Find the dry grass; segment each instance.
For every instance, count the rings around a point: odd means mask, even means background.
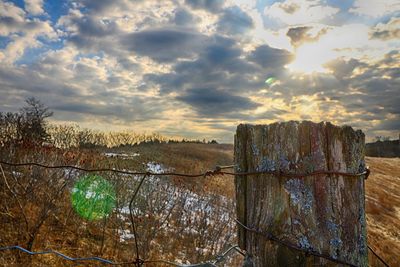
[[[124,167],[129,168],[133,165],[138,165],[142,162],[149,162],[153,161],[161,163],[179,173],[195,174],[202,173],[209,170],[214,170],[217,165],[231,165],[233,161],[233,145],[225,144],[172,143],[170,144],[150,144],[137,146],[133,150],[126,150],[122,149],[118,152],[127,153],[135,152],[141,154],[138,158],[123,162],[115,162],[111,164],[118,164],[119,168]],[[231,176],[218,177],[198,178],[195,179],[174,177],[174,182],[184,187],[189,187],[192,191],[201,192],[210,192],[226,196],[233,199],[234,195],[234,188],[233,184],[234,178]],[[127,164],[131,164],[129,167]]]
[[[368,230],[368,243],[384,260],[388,262],[390,266],[400,266],[400,177],[400,158],[379,158],[367,157],[365,162],[370,166],[371,174],[366,182],[366,206]]]
[[[128,261],[133,259],[133,239],[122,243],[117,230],[130,229],[130,223],[125,219],[119,219],[120,212],[115,210],[106,221],[85,221],[72,210],[70,191],[73,182],[71,178],[63,194],[51,203],[52,188],[65,179],[63,170],[49,170],[38,168],[9,168],[4,166],[6,179],[0,179],[0,246],[17,245],[27,248],[29,236],[40,218],[41,211],[50,206],[53,207],[38,231],[32,249],[36,251],[54,249],[73,257],[97,256],[116,261]],[[219,220],[218,226],[207,218],[226,218],[228,202],[218,197],[219,192],[232,197],[233,193],[214,186],[214,181],[201,177],[197,179],[173,179],[176,185],[172,187],[162,183],[152,186],[144,184],[135,206],[139,209],[136,219],[137,227],[141,237],[139,246],[142,258],[160,258],[172,261],[181,260],[193,262],[202,262],[214,256],[228,243],[234,243],[234,224],[227,224]],[[19,149],[13,152],[6,150],[0,150],[0,155],[3,160],[14,162],[39,162],[50,165],[79,165],[86,168],[100,168],[104,167],[142,171],[146,169],[146,163],[153,161],[181,173],[200,173],[213,168],[217,165],[230,164],[232,159],[223,146],[200,144],[160,144],[139,146],[129,151],[122,150],[113,152],[139,153],[140,156],[127,159],[111,158],[102,155],[104,151],[47,149]],[[32,256],[16,251],[0,252],[0,266],[72,266],[72,263],[52,255]],[[118,207],[125,206],[136,182],[131,177],[102,173],[113,184],[118,195]],[[230,262],[231,266],[238,266],[242,257],[235,257]],[[200,212],[201,204],[213,207]],[[168,229],[159,227],[168,218]],[[16,193],[22,205],[18,204],[11,191]],[[24,214],[26,215],[30,227],[25,227]],[[100,266],[95,261],[92,265],[87,262],[83,266]],[[9,182],[11,190],[5,189],[5,181]],[[234,208],[228,212],[233,219]],[[175,194],[169,194],[169,189],[175,189]],[[12,170],[22,172],[13,176]],[[24,190],[32,185],[33,190]],[[39,175],[37,179],[33,177],[35,173]],[[197,248],[206,248],[199,252]]]
[[[103,151],[65,151],[59,150],[50,152],[44,151],[37,152],[35,157],[25,155],[22,153],[14,156],[22,161],[37,160],[51,158],[56,163],[74,164],[78,163],[89,168],[102,166],[113,167],[121,169],[140,170],[143,166],[143,162],[155,161],[173,169],[177,172],[190,173],[199,173],[209,170],[214,169],[216,165],[230,165],[233,160],[233,145],[213,145],[186,143],[180,144],[166,144],[142,145],[126,151],[122,149],[113,152],[139,153],[141,157],[136,157],[126,160],[115,158],[106,158],[100,155]],[[371,174],[366,183],[366,205],[368,229],[368,241],[370,246],[392,266],[399,266],[400,244],[400,158],[367,158],[366,160],[371,169]],[[101,227],[101,223],[89,223],[83,226],[76,216],[71,216],[71,208],[67,202],[62,202],[59,210],[46,222],[39,233],[34,248],[36,250],[47,248],[53,248],[72,256],[95,255],[101,256],[115,260],[129,259],[132,249],[132,245],[113,244],[113,251],[101,250],[101,235],[97,232]],[[176,178],[172,181],[181,186],[203,194],[217,194],[234,199],[234,187],[233,176],[221,176],[195,179]],[[53,256],[39,256],[32,258],[23,253],[11,252],[2,253],[0,257],[0,266],[21,266],[19,262],[39,266],[71,266],[69,262]],[[21,231],[16,231],[16,226],[23,223],[17,208],[8,210],[3,209],[0,215],[0,245],[7,245],[14,239],[14,243],[24,245],[20,238]],[[371,266],[379,266],[375,260],[371,258]],[[28,211],[29,217],[34,218],[33,209]],[[190,236],[184,243],[189,243],[195,241]],[[172,260],[176,255],[171,254],[167,257]],[[172,240],[169,235],[163,240]],[[106,234],[113,235],[112,231]],[[35,259],[35,265],[31,260]],[[114,239],[110,237],[109,242]],[[11,201],[5,199],[1,201]]]
[[[368,244],[391,266],[400,266],[400,158],[382,158],[366,157],[366,161],[372,171],[366,183],[366,207],[368,231]],[[217,190],[222,194],[234,197],[234,189],[233,178],[229,177],[218,177],[208,181],[210,190]],[[370,266],[384,266],[370,252]],[[229,159],[233,160],[233,147],[226,147],[223,152],[227,154]]]

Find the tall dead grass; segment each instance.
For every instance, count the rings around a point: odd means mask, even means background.
[[[400,184],[400,158],[381,158],[367,157],[365,162],[370,166],[371,174],[366,182],[366,202],[368,241],[369,245],[391,266],[399,266],[400,264]],[[378,260],[370,254],[370,261],[377,266],[381,266]]]
[[[35,167],[11,168],[3,165],[4,175],[1,179],[0,206],[0,246],[17,245],[30,248],[35,251],[53,249],[73,257],[97,256],[120,262],[133,260],[135,256],[134,241],[131,235],[124,238],[120,237],[125,230],[130,234],[131,223],[126,213],[126,208],[139,177],[135,177],[111,173],[100,174],[113,184],[117,193],[116,207],[112,214],[103,220],[89,221],[82,218],[74,211],[71,202],[71,191],[73,185],[84,173],[59,169],[52,170]],[[141,188],[139,196],[134,202],[134,213],[139,235],[140,257],[147,259],[163,259],[172,261],[195,262],[205,261],[216,255],[230,244],[236,243],[235,233],[233,200],[207,188],[208,179],[188,180],[179,180],[175,177],[163,177],[159,179],[149,178]],[[134,151],[125,151],[129,153],[140,153],[140,157],[134,157],[127,159],[105,157],[102,150],[86,150],[47,148],[22,148],[10,150],[1,150],[0,159],[12,162],[37,162],[49,165],[77,165],[87,168],[113,168],[145,171],[147,161],[159,163],[178,172],[197,173],[218,165],[230,162],[230,158],[213,145],[177,144],[160,144],[156,146],[146,145],[136,147]],[[0,266],[69,266],[71,263],[52,255],[32,256],[15,251],[9,251],[0,253]],[[239,266],[241,257],[234,257],[226,263],[230,266]],[[89,263],[85,262],[85,266],[99,266],[97,262]]]

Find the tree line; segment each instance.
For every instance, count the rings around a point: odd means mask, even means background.
[[[26,99],[26,105],[17,112],[0,112],[0,146],[14,145],[33,146],[52,146],[60,148],[74,148],[119,147],[134,146],[140,144],[185,143],[198,143],[217,144],[216,140],[206,141],[204,138],[202,141],[198,140],[180,139],[182,140],[168,138],[158,133],[136,133],[131,131],[105,132],[88,129],[83,129],[76,125],[58,125],[48,123],[47,119],[53,115],[53,112],[36,98],[31,97]]]

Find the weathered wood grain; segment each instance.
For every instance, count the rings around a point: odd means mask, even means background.
[[[335,175],[321,175],[302,178],[287,178],[264,174],[235,177],[237,204],[237,216],[239,220],[250,227],[263,231],[268,231],[279,238],[301,247],[332,256],[359,266],[367,266],[367,243],[366,236],[364,179],[360,177],[346,177]],[[283,123],[276,123],[268,125],[239,125],[235,138],[235,162],[238,172],[278,170],[288,173],[307,173],[319,170],[325,170],[357,173],[364,170],[364,135],[360,130],[355,131],[349,126],[338,127],[328,123],[314,123],[307,121],[299,122],[291,121]],[[303,253],[292,250],[239,228],[238,233],[240,247],[253,255],[255,266],[339,266],[327,260],[315,257],[306,257]]]

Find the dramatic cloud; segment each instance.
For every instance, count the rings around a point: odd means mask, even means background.
[[[43,0],[25,0],[25,7],[26,11],[33,15],[40,15],[44,13],[43,6]]]
[[[398,17],[393,17],[388,23],[384,24],[385,23],[380,23],[375,27],[373,29],[371,33],[371,38],[378,39],[386,40],[395,39],[400,39],[400,18]]]
[[[218,23],[218,25],[217,30],[225,33],[236,34],[241,34],[245,32],[247,30],[253,27],[253,22],[250,16],[237,7],[232,7],[234,8],[229,8],[224,11]]]
[[[328,29],[326,28],[321,29],[316,32],[311,31],[315,29],[311,26],[299,26],[301,27],[297,27],[289,28],[289,29],[286,35],[290,38],[291,42],[291,44],[295,47],[302,45],[303,43],[310,42],[314,42],[318,41],[320,37],[326,33]]]
[[[206,10],[210,12],[218,12],[221,10],[223,3],[223,1],[221,0],[185,0],[185,3],[195,9],[202,9]]]
[[[282,2],[277,2],[268,7],[265,8],[264,12],[266,16],[279,20],[286,24],[291,25],[297,24],[314,23],[319,22],[334,15],[338,13],[339,9],[330,6],[324,5],[322,1],[316,0],[287,0]]]
[[[372,17],[378,17],[391,13],[398,11],[399,11],[400,7],[400,2],[397,0],[387,0],[383,1],[379,0],[367,0],[369,1],[361,0],[355,0],[353,7],[349,11],[360,15],[364,15]]]
[[[285,50],[278,49],[269,47],[268,45],[263,45],[258,47],[253,51],[252,51],[248,58],[252,61],[258,64],[264,68],[269,68],[278,70],[288,63],[293,59],[293,57],[290,53]]]
[[[51,107],[55,115],[52,119],[57,122],[73,121],[87,127],[106,129],[119,129],[132,128],[137,131],[156,131],[163,134],[193,138],[210,138],[225,142],[232,142],[234,128],[241,122],[258,123],[269,123],[279,120],[324,120],[339,124],[349,124],[365,130],[368,139],[378,135],[397,136],[400,118],[399,102],[400,72],[398,1],[355,1],[346,5],[335,1],[309,0],[289,0],[272,2],[243,0],[137,1],[123,0],[107,1],[103,0],[65,1],[55,3],[38,0],[0,1],[0,91],[3,96],[0,100],[0,111],[17,111],[26,97],[35,96]]]
[[[44,38],[48,41],[54,41],[57,37],[57,33],[52,27],[50,21],[45,20],[33,19],[27,18],[26,12],[21,8],[9,2],[0,2],[0,35],[9,38],[9,41],[2,51],[0,49],[0,59],[3,64],[10,64],[21,58],[29,48],[38,48],[42,46],[42,42],[39,38]]]
[[[193,24],[197,21],[196,20],[194,17],[188,10],[181,8],[182,9],[177,9],[175,12],[174,20],[173,20],[176,25],[184,27],[185,26]]]
[[[247,98],[239,96],[229,94],[229,92],[224,92],[211,88],[195,88],[188,90],[181,96],[176,98],[190,105],[201,115],[208,117],[213,117],[215,116],[220,117],[228,113],[234,112],[238,112],[249,109],[253,109],[260,105],[253,102]]]
[[[127,49],[135,52],[140,55],[147,56],[157,61],[164,62],[168,62],[173,61],[179,58],[183,58],[190,57],[202,44],[205,40],[204,36],[196,33],[188,29],[170,29],[155,29],[133,33],[123,37],[121,41],[122,45]]]
[[[13,32],[18,30],[20,25],[24,22],[25,12],[11,3],[4,2],[0,2],[0,34],[4,36],[6,36]]]
[[[326,64],[325,66],[332,71],[332,74],[338,79],[347,78],[352,76],[353,75],[353,71],[357,68],[363,68],[367,67],[367,65],[355,59],[346,60],[342,59],[336,59]]]

